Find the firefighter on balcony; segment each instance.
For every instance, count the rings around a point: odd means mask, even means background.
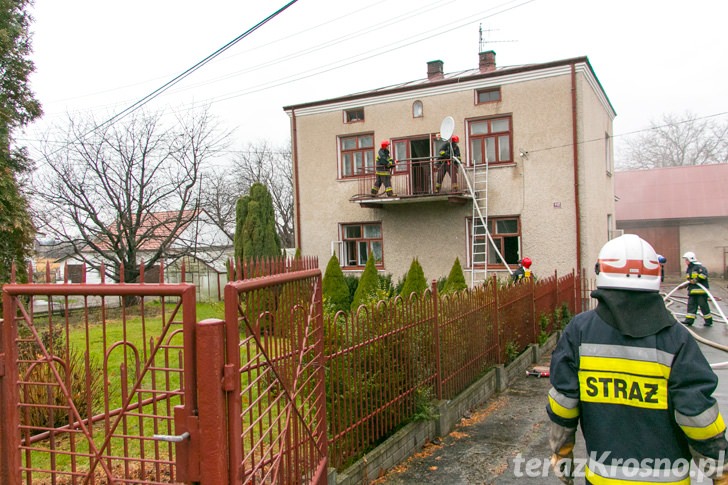
[[[513,272],[512,277],[512,281],[515,283],[531,280],[532,276],[532,272],[530,268],[532,264],[532,259],[525,257],[518,261],[519,266],[517,270]]]
[[[711,326],[713,321],[706,291],[709,287],[708,275],[708,270],[698,261],[694,252],[688,251],[683,256],[686,266],[686,278],[688,282],[687,290],[688,294],[687,313],[682,323],[690,327],[695,321],[699,307],[702,313],[705,326]]]
[[[385,192],[387,196],[391,197],[395,195],[391,185],[391,172],[396,162],[390,157],[389,147],[390,143],[387,139],[381,142],[381,143],[375,163],[376,179],[371,191],[371,196],[377,196],[380,188],[383,184],[385,187]]]
[[[435,193],[439,193],[441,188],[442,182],[446,173],[450,175],[451,179],[451,187],[454,191],[458,189],[457,180],[457,175],[458,167],[455,166],[456,162],[452,159],[455,157],[460,161],[460,150],[458,145],[459,139],[458,135],[453,135],[450,141],[445,143],[440,150],[437,162],[435,166],[437,174],[435,188]]]
[[[606,242],[598,254],[596,288],[590,295],[598,301],[596,309],[577,314],[564,329],[551,358],[547,412],[551,422],[549,442],[552,468],[562,482],[573,485],[573,452],[578,424],[584,438],[587,452],[586,467],[578,469],[590,484],[689,484],[691,459],[714,484],[728,485],[728,464],[724,459],[728,443],[725,437],[725,424],[713,394],[719,381],[694,338],[668,311],[660,294],[660,268],[657,255],[651,245],[634,234],[627,234]]]

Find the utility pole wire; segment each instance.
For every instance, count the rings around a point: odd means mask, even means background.
[[[243,33],[197,63],[147,95],[99,125],[93,131],[115,122],[119,120],[152,100],[218,56],[277,16],[299,0],[292,0],[285,5]]]

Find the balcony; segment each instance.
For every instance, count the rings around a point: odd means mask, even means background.
[[[358,178],[358,186],[357,193],[350,198],[351,202],[359,203],[361,207],[373,208],[380,208],[386,205],[396,205],[410,203],[445,201],[461,205],[473,200],[467,189],[467,183],[462,175],[460,166],[455,163],[450,163],[450,176],[445,171],[439,191],[436,191],[438,169],[441,165],[437,159],[426,158],[422,159],[399,160],[393,172],[391,180],[394,196],[386,196],[384,186],[379,188],[379,193],[376,197],[370,194],[376,180],[376,175],[372,172]]]

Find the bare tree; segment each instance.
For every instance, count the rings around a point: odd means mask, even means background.
[[[106,274],[114,280],[137,281],[139,276],[138,257],[144,252],[146,269],[152,268],[161,259],[178,256],[180,252],[176,238],[189,227],[199,208],[200,175],[205,164],[224,148],[228,135],[219,131],[208,110],[204,110],[185,116],[178,116],[173,126],[165,126],[161,114],[134,113],[122,123],[99,126],[92,121],[78,122],[71,120],[63,135],[64,147],[57,150],[51,140],[47,140],[43,149],[44,170],[40,173],[37,191],[42,207],[40,211],[43,231],[61,243],[67,243],[78,257],[93,268],[99,269],[102,262],[109,268]],[[123,265],[123,276],[118,269]]]
[[[261,141],[256,144],[250,143],[235,161],[235,168],[234,173],[237,178],[238,186],[248,189],[254,182],[262,183],[267,187],[273,200],[273,204],[276,215],[276,229],[281,240],[283,247],[292,248],[295,243],[294,237],[293,200],[293,174],[290,144],[282,147],[274,147],[267,141]]]
[[[665,114],[660,122],[652,121],[650,129],[625,140],[622,154],[617,161],[617,168],[622,169],[642,169],[722,163],[728,162],[728,122],[720,122],[713,118],[698,118],[690,112],[681,117],[671,114]]]
[[[206,212],[212,223],[223,230],[231,240],[234,239],[235,229],[235,209],[237,201],[241,195],[249,191],[250,186],[243,184],[241,180],[229,171],[217,168],[208,170],[203,173],[200,205]]]

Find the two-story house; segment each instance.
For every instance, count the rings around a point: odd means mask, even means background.
[[[497,67],[493,50],[480,53],[478,69],[445,74],[442,60],[427,62],[427,78],[345,96],[283,107],[290,118],[293,150],[296,242],[303,254],[317,256],[324,267],[335,251],[345,272],[363,271],[369,254],[374,254],[379,270],[400,279],[417,257],[428,279],[446,276],[457,257],[474,284],[495,272],[506,278],[524,255],[532,258],[535,275],[563,274],[579,268],[592,268],[599,250],[615,229],[612,141],[612,124],[616,113],[586,56],[539,64]],[[438,156],[444,142],[440,132],[449,117],[460,144],[461,160],[452,167],[456,178],[445,175],[441,190],[436,191]],[[390,140],[392,156],[397,162],[392,172],[393,197],[371,195],[376,154],[383,140]]]

